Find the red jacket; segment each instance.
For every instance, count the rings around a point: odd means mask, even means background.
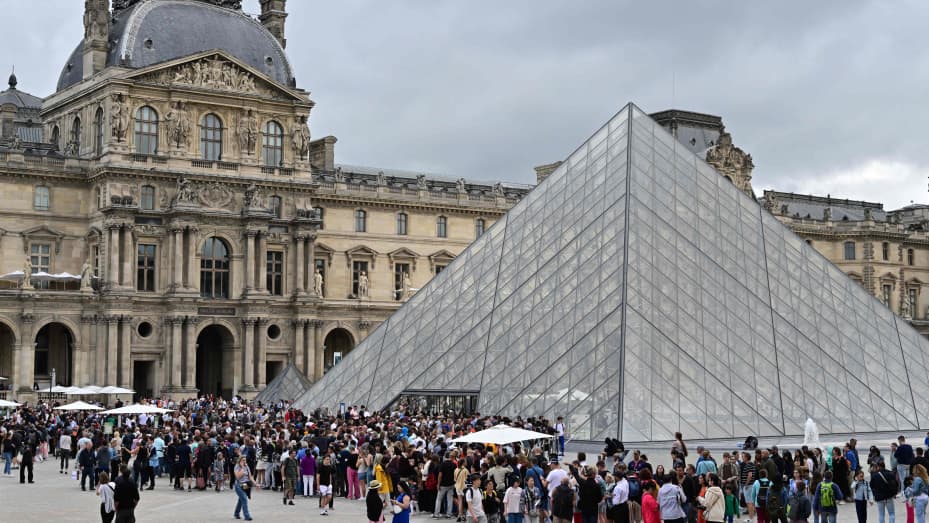
[[[642,515],[643,523],[661,523],[661,517],[658,502],[650,493],[644,493],[642,497]]]

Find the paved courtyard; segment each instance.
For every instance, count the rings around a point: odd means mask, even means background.
[[[58,523],[99,521],[99,499],[91,492],[81,492],[78,483],[71,480],[69,475],[59,475],[56,463],[46,462],[35,466],[35,484],[19,485],[17,470],[14,478],[0,477],[0,515],[5,522],[54,522]],[[233,521],[232,515],[236,501],[235,495],[229,491],[218,493],[211,490],[204,492],[175,492],[164,478],[153,491],[142,491],[142,500],[136,513],[139,523],[156,522],[187,523]],[[335,510],[325,517],[318,514],[317,500],[298,497],[293,507],[282,505],[280,492],[260,491],[254,494],[250,506],[253,518],[257,521],[328,521],[333,523],[366,521],[363,502],[336,499]],[[840,505],[838,523],[856,523],[854,504]],[[905,523],[905,512],[902,502],[898,501],[896,522]],[[872,522],[878,521],[875,509],[870,507],[868,519]],[[429,520],[428,515],[418,515],[413,518],[423,521]]]

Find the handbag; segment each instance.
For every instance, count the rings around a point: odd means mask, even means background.
[[[402,508],[398,505],[393,505],[392,509],[394,514],[399,514],[402,512]]]

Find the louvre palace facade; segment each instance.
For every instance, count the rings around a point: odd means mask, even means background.
[[[286,0],[262,0],[260,17],[243,14],[239,2],[224,0],[113,0],[86,0],[83,39],[64,65],[56,92],[42,99],[22,91],[14,74],[0,97],[0,360],[0,395],[28,402],[53,381],[61,385],[118,385],[144,394],[186,398],[196,393],[253,396],[291,362],[312,380],[318,379],[527,193],[529,186],[450,179],[420,173],[339,165],[335,160],[336,137],[311,138],[309,124],[314,101],[297,82],[285,51]]]

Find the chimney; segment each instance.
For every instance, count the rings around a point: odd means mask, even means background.
[[[85,32],[83,44],[83,79],[87,79],[106,68],[110,22],[109,0],[85,0],[84,23]]]
[[[553,163],[552,163],[535,167],[534,169],[536,172],[537,179],[537,183],[540,184],[553,172],[564,162],[558,161]]]
[[[286,11],[286,0],[260,0],[261,4],[261,12],[259,19],[264,27],[278,40],[282,48],[286,48],[285,27],[285,21],[288,15]]]

